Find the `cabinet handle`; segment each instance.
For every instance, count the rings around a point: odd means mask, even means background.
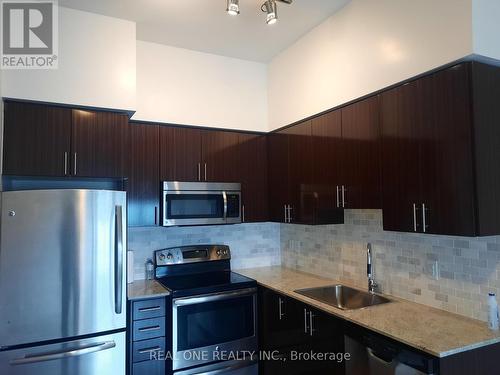
[[[342,185],[342,207],[345,208],[345,192],[346,190],[344,185]]]
[[[161,309],[161,306],[153,306],[155,307],[139,308],[138,311],[141,312],[146,312],[157,311]]]
[[[304,333],[308,334],[308,324],[307,326],[308,320],[308,316],[307,318],[308,313],[306,308],[304,308]]]
[[[138,351],[138,354],[143,354],[150,353],[161,350],[162,348],[159,346],[155,346],[157,347],[148,348],[141,350]]]
[[[284,223],[287,223],[287,205],[284,205]]]
[[[339,186],[337,184],[336,189],[336,194],[337,208],[341,207],[340,206],[339,190]]]
[[[199,163],[197,164],[198,168],[197,171],[198,169],[198,181],[201,181],[201,163]]]
[[[138,329],[139,332],[146,332],[160,330],[161,328],[161,326],[160,325],[156,325],[156,326],[141,328]]]
[[[157,225],[158,223],[158,214],[157,216],[158,209],[156,205],[154,208],[154,224]]]
[[[414,232],[417,232],[417,215],[416,211],[417,211],[416,205],[417,204],[413,203],[413,218],[414,228]]]
[[[292,206],[290,205],[288,205],[288,223],[291,223],[292,219]]]
[[[423,229],[423,233],[426,233],[426,231],[428,227],[426,223],[426,213],[427,207],[426,209],[425,203],[422,203],[422,219]]]
[[[283,306],[283,301],[281,297],[278,297],[279,307],[279,320],[283,320],[281,319],[286,315],[283,313],[282,304]]]
[[[64,176],[67,176],[68,174],[68,152],[64,152]]]
[[[77,174],[77,154],[75,151],[74,156],[74,176],[78,175]]]
[[[245,205],[242,205],[242,221],[244,224],[245,220]]]
[[[207,181],[207,163],[204,163],[204,173],[205,181]]]
[[[310,312],[309,313],[309,330],[310,336],[313,336],[313,332],[316,330],[313,327],[313,319],[315,316],[312,311]]]

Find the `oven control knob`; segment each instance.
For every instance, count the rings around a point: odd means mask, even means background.
[[[224,249],[222,252],[223,255],[227,255],[228,254],[227,249]]]
[[[167,259],[170,260],[173,258],[173,255],[170,253],[167,254]]]
[[[162,262],[165,258],[165,256],[162,252],[159,256],[159,258]]]
[[[216,254],[220,257],[222,253],[220,249],[219,248],[216,252]]]

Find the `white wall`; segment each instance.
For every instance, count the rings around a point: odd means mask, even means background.
[[[496,0],[473,0],[473,13],[472,17],[473,21],[473,45],[474,53],[497,59],[500,59],[500,1]]]
[[[51,102],[131,110],[136,107],[136,32],[135,23],[118,19],[59,7],[59,61],[57,70],[7,70],[3,72],[2,87],[2,96]]]
[[[275,129],[372,92],[472,53],[472,0],[352,0],[349,4],[276,57],[270,62],[268,75],[269,83],[268,93],[269,101],[269,128]],[[500,48],[497,34],[490,36],[497,41],[496,47]]]
[[[267,68],[265,64],[214,55],[147,42],[137,41],[137,111],[133,119],[171,123],[237,129],[267,131]]]

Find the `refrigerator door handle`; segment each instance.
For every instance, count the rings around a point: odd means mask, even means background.
[[[9,362],[12,366],[42,362],[62,359],[70,357],[75,357],[97,352],[109,349],[114,348],[116,345],[115,341],[107,341],[96,344],[84,347],[85,348],[72,349],[54,353],[51,353],[29,356],[12,360]]]
[[[122,314],[122,292],[123,270],[123,238],[122,215],[122,206],[118,205],[115,208],[115,273],[115,314]]]

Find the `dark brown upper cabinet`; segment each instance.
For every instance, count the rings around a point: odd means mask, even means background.
[[[291,198],[289,186],[288,144],[288,135],[281,131],[271,133],[267,136],[268,140],[268,184],[269,188],[268,192],[269,206],[269,212],[270,220],[277,222],[288,222],[288,207],[290,204]]]
[[[72,114],[71,109],[16,102],[5,102],[4,109],[3,173],[7,175],[46,176],[64,176],[69,174],[71,146],[71,126]]]
[[[269,217],[268,211],[267,156],[267,143],[266,136],[262,135],[246,133],[239,133],[239,165],[237,170],[240,175],[239,180],[242,185],[242,222],[260,222],[267,221]]]
[[[125,160],[124,156],[128,129],[128,117],[124,114],[105,112],[85,111],[38,104],[7,101],[5,105],[4,156],[4,166],[3,173],[10,175],[56,176],[101,177],[125,177]]]
[[[71,175],[82,177],[103,177],[118,178],[126,175],[126,149],[128,133],[128,115],[110,112],[101,112],[78,110],[72,110],[72,150]]]
[[[159,224],[160,185],[159,172],[159,126],[155,125],[136,123],[130,123],[129,130],[129,142],[128,179],[127,191],[128,195],[128,226],[154,226]]]
[[[202,173],[201,177],[203,181],[216,182],[239,182],[240,173],[239,172],[239,154],[238,150],[239,144],[238,132],[210,130],[203,130],[201,136]]]
[[[500,131],[496,123],[500,117],[500,110],[494,99],[500,95],[500,69],[478,63],[463,63],[427,76],[383,93],[381,97],[383,213],[384,229],[388,230],[439,234],[473,236],[500,234],[500,201],[496,194],[500,188],[500,171],[494,166],[500,155]]]
[[[380,135],[379,112],[379,96],[374,96],[342,108],[341,112],[342,122],[342,141],[341,146],[342,154],[337,165],[341,172],[343,191],[340,189],[343,208],[360,209],[376,209],[381,208],[380,159]]]
[[[201,145],[201,132],[199,129],[178,127],[160,126],[159,130],[160,158],[160,179],[163,181],[202,181]]]

